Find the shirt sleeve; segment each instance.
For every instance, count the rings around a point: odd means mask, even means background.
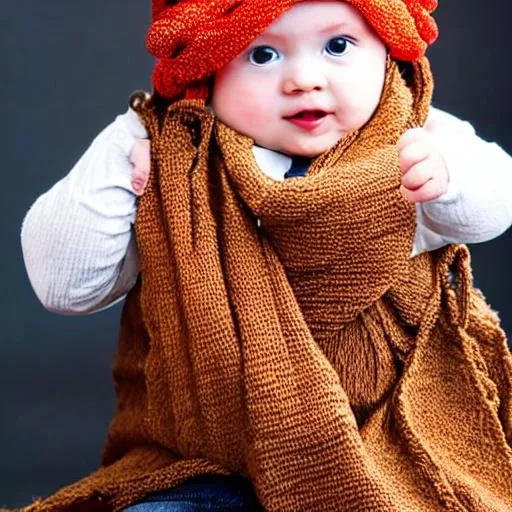
[[[449,187],[446,193],[436,200],[416,204],[417,226],[412,256],[453,243],[475,243],[487,241],[497,237],[506,231],[512,223],[512,159],[501,147],[494,143],[487,142],[477,136],[471,124],[432,107],[425,127],[433,137],[436,146],[445,159],[449,174]]]
[[[136,197],[131,185],[132,165],[129,160],[129,155],[136,139],[148,137],[135,112],[129,110],[102,131],[68,174],[34,202],[24,219],[21,232],[21,241],[24,260],[29,279],[38,298],[49,311],[65,314],[85,314],[101,310],[122,299],[134,285],[139,272],[139,267],[133,227],[136,211]]]

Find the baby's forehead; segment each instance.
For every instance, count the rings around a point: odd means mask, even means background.
[[[378,34],[355,7],[347,3],[336,0],[302,0],[291,7],[282,14],[267,28],[251,41],[237,57],[243,56],[247,50],[261,45],[268,45],[283,51],[293,51],[300,47],[326,45],[328,40],[341,37],[353,42],[357,41],[358,45],[376,47],[387,46]]]
[[[300,0],[276,18],[273,22],[263,33],[289,29],[303,30],[305,28],[317,28],[321,30],[326,30],[331,27],[335,28],[337,25],[360,29],[369,29],[369,24],[363,14],[355,7],[346,2],[338,0]]]

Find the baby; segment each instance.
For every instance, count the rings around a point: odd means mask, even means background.
[[[435,347],[443,317],[441,284],[446,269],[465,257],[449,249],[427,260],[427,253],[451,244],[488,240],[504,232],[512,222],[512,177],[511,160],[498,146],[481,141],[469,125],[431,108],[424,128],[407,128],[425,118],[429,98],[427,65],[405,68],[417,82],[412,101],[391,57],[420,61],[426,45],[406,39],[417,25],[428,43],[436,33],[428,12],[434,1],[346,1],[259,2],[256,11],[269,18],[268,28],[253,35],[249,46],[235,55],[219,53],[207,109],[196,115],[203,88],[195,83],[209,77],[198,62],[197,81],[188,80],[161,57],[170,51],[161,38],[173,38],[172,28],[197,15],[207,23],[219,7],[229,14],[234,27],[250,25],[252,2],[179,2],[169,9],[155,1],[155,20],[147,43],[160,59],[154,77],[156,92],[171,105],[182,96],[189,116],[197,115],[202,128],[199,148],[215,148],[221,178],[215,184],[219,208],[230,205],[214,231],[225,256],[221,266],[229,283],[226,294],[237,329],[226,328],[217,298],[215,251],[191,272],[185,262],[196,257],[181,247],[181,233],[194,233],[179,209],[198,200],[201,221],[205,208],[197,180],[182,188],[179,181],[192,146],[182,138],[181,124],[164,123],[161,134],[143,109],[144,128],[133,111],[121,116],[97,138],[69,175],[36,201],[24,221],[22,240],[26,266],[34,289],[46,308],[60,312],[86,313],[105,308],[129,294],[121,338],[135,353],[142,338],[150,340],[151,351],[143,363],[148,390],[143,412],[114,419],[102,475],[84,481],[78,493],[65,490],[33,510],[63,510],[80,500],[106,510],[118,510],[140,499],[126,511],[158,510],[164,501],[173,510],[186,510],[192,500],[196,510],[352,510],[500,510],[512,505],[511,484],[486,481],[479,472],[453,477],[436,450],[423,453],[424,445],[399,444],[374,432],[386,432],[385,415],[395,413],[390,397],[397,397],[399,370],[418,363],[412,347]],[[384,228],[373,253],[366,232],[381,224],[379,216],[352,241],[343,222],[364,222],[355,209],[345,219],[343,207],[317,223],[319,200],[299,228],[281,226],[283,210],[261,209],[245,197],[244,183],[267,190],[260,201],[266,201],[281,184],[291,204],[329,184],[336,191],[340,181],[353,179],[337,161],[350,161],[353,169],[373,169],[380,156],[393,184],[392,148],[402,175],[395,188],[416,206],[416,223],[389,184],[381,202],[404,216],[391,240],[392,227]],[[155,399],[154,382],[170,389],[168,404],[192,392],[174,373],[182,373],[180,342],[168,347],[165,340],[183,335],[190,345],[193,372],[211,366],[218,370],[203,383],[198,376],[196,408],[205,410],[200,422],[190,413]],[[339,348],[357,339],[350,352],[373,338],[391,340],[383,355],[374,355],[384,376],[372,387],[372,398],[357,388],[361,373],[348,373],[352,363]],[[153,252],[144,234],[159,193],[164,205],[173,205],[169,226],[173,247],[164,260],[159,257],[164,238]],[[387,285],[388,267],[374,273],[339,258],[356,249],[363,239],[368,260],[395,253],[400,268]],[[254,269],[254,286],[273,276],[252,298],[273,299],[255,309],[264,312],[275,307],[275,314],[251,324],[248,296]],[[365,299],[349,294],[333,301],[323,297],[353,272],[358,278],[349,292],[363,295],[372,288],[381,290]],[[420,311],[435,310],[442,320],[428,327],[403,304],[413,297],[426,295]],[[161,294],[151,287],[154,274],[153,260],[174,264]],[[332,284],[327,270],[316,266],[318,225],[325,226],[320,250],[336,262]],[[297,389],[280,361],[290,356],[294,375],[308,376],[305,388],[298,386],[299,408],[284,389]],[[239,149],[240,159],[248,146],[262,176],[248,172],[250,159],[237,161],[234,132],[243,136]],[[219,362],[225,353],[244,361],[240,381]],[[499,468],[505,483],[512,470],[510,447],[502,446]],[[256,347],[261,344],[269,354],[271,374],[261,377]],[[246,205],[238,212],[228,192],[234,182]],[[137,194],[141,199],[139,240],[133,235]],[[385,140],[397,131],[396,142],[358,148],[362,141]],[[150,175],[148,129],[159,176]],[[168,359],[177,358],[173,371],[148,370]],[[261,413],[260,402],[273,409],[278,429]],[[194,331],[201,322],[210,327],[197,338],[206,345],[196,349]],[[192,176],[202,176],[208,166],[200,155]],[[400,14],[391,26],[374,23],[384,15]],[[500,380],[494,400],[504,399],[507,377]],[[122,380],[129,376],[120,354],[116,376]],[[211,234],[192,245],[199,254],[213,238]],[[233,353],[221,343],[232,335],[239,340]],[[449,356],[435,351],[428,360],[432,367]],[[287,248],[299,239],[305,245],[291,258]],[[361,212],[374,200],[363,193],[359,202]],[[368,184],[382,187],[388,178],[376,175]],[[184,305],[169,307],[168,289]],[[244,248],[241,268],[233,255],[239,246]],[[282,388],[273,388],[273,372],[283,380]],[[133,427],[126,440],[119,444],[119,432]],[[188,308],[192,301],[204,305],[199,314]],[[273,353],[282,334],[286,350]],[[188,49],[179,47],[171,52],[178,60]],[[351,326],[368,336],[350,338]],[[315,286],[314,302],[302,286]],[[207,123],[217,123],[215,135],[208,135]],[[148,337],[137,335],[140,325],[140,314]],[[360,435],[346,398],[358,416]],[[460,452],[456,464],[471,465]],[[417,84],[421,72],[426,84],[424,92]],[[401,275],[417,277],[403,286]],[[497,326],[492,328],[493,340],[501,339]],[[347,232],[347,245],[334,233]],[[262,236],[261,250],[249,250]],[[184,158],[172,159],[174,145]],[[467,313],[478,323],[480,310]],[[211,64],[212,56],[199,55],[203,62]],[[350,186],[342,200],[350,205]],[[362,374],[372,374],[367,360]],[[415,468],[431,465],[424,475]],[[211,285],[216,293],[200,295]],[[370,163],[359,164],[367,151]],[[251,225],[253,207],[258,228]],[[400,321],[388,332],[389,327],[401,313]],[[142,267],[142,285],[135,286]],[[232,232],[237,218],[240,234]],[[297,277],[302,266],[310,271]]]
[[[136,212],[136,194],[142,193],[149,171],[149,140],[136,140],[147,135],[134,113],[129,111],[101,133],[69,174],[35,202],[25,218],[22,233],[22,242],[26,268],[36,294],[47,309],[55,312],[81,314],[99,310],[122,299],[135,283],[139,270],[132,228]],[[368,47],[357,45],[347,38],[332,42],[343,50],[339,56],[330,55],[325,49],[325,62],[301,50],[299,37],[293,54],[282,56],[267,42],[251,56],[244,52],[218,74],[214,86],[212,105],[216,115],[255,140],[254,153],[263,172],[273,179],[282,179],[291,162],[289,155],[313,156],[332,145],[347,131],[363,125],[375,108],[382,86],[385,65],[386,47],[363,20],[357,28],[363,30],[369,41]],[[407,198],[417,204],[417,227],[412,256],[451,243],[474,243],[492,239],[506,230],[512,221],[512,160],[502,149],[477,137],[472,126],[432,107],[424,128],[409,129],[398,142],[403,191]],[[280,119],[298,109],[305,96],[321,98],[326,103],[312,106],[333,109],[328,115],[298,119]],[[292,92],[281,93],[281,87],[292,87]],[[350,11],[354,8],[343,4],[336,7]],[[270,115],[278,116],[279,122],[269,122]],[[320,1],[314,9],[325,8]],[[299,13],[306,6],[295,6]],[[276,111],[265,108],[275,104]],[[136,164],[132,173],[130,159]],[[264,61],[256,64],[254,57]],[[360,103],[365,107],[357,110]]]

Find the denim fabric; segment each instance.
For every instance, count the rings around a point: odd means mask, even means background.
[[[264,511],[258,502],[251,484],[246,479],[238,476],[205,475],[191,479],[176,487],[167,491],[148,495],[140,502],[127,508],[125,512],[197,512],[204,511],[215,512]]]

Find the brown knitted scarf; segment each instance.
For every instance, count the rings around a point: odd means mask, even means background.
[[[416,63],[411,84],[407,87],[396,65],[390,63],[381,105],[369,124],[314,161],[306,178],[275,182],[260,173],[251,151],[252,141],[221,123],[200,104],[187,101],[176,102],[161,114],[150,100],[137,107],[151,135],[154,164],[146,193],[140,201],[136,228],[142,277],[126,302],[115,370],[119,407],[111,427],[101,470],[26,510],[119,510],[150,492],[169,488],[197,474],[239,472],[249,476],[266,511],[512,511],[512,360],[496,318],[472,285],[467,248],[458,245],[410,259],[415,223],[414,209],[401,195],[396,141],[407,128],[424,122],[429,107],[432,81],[427,61]]]

